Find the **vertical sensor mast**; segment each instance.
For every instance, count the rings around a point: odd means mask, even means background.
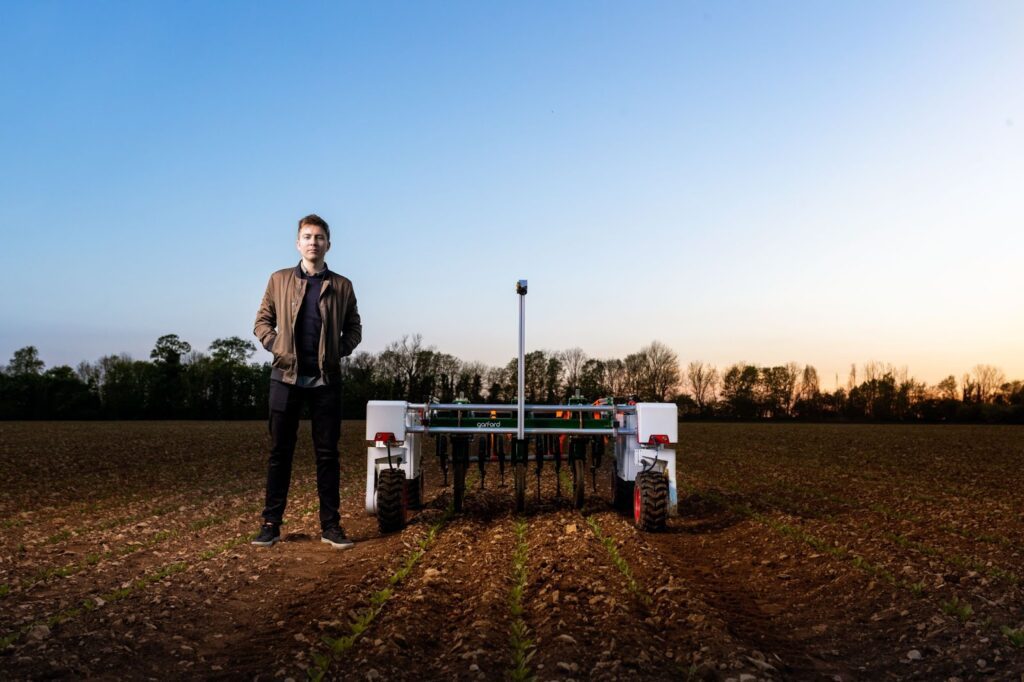
[[[517,282],[516,291],[519,296],[519,334],[518,357],[518,388],[517,411],[518,416],[517,425],[517,439],[521,441],[525,438],[524,430],[525,426],[525,330],[525,297],[527,293],[527,280],[523,279]]]

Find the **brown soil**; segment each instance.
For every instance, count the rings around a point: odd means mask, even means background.
[[[510,474],[500,487],[495,464],[488,468],[485,490],[474,484],[464,514],[453,515],[432,452],[426,452],[427,505],[400,534],[379,535],[375,519],[363,513],[364,424],[351,421],[343,432],[343,524],[357,546],[342,553],[320,543],[310,437],[300,439],[283,543],[265,550],[247,544],[259,521],[267,440],[263,423],[0,424],[0,463],[4,478],[0,510],[0,668],[5,679],[93,677],[115,679],[221,678],[298,679],[322,670],[328,679],[508,679],[513,664],[511,593],[518,524],[522,524],[526,579],[521,599],[528,673],[539,679],[923,679],[1024,679],[1024,528],[1020,490],[1024,489],[1024,431],[1010,428],[734,425],[682,425],[680,454],[680,514],[664,533],[645,534],[608,506],[607,472],[601,472],[582,512],[555,495],[555,473],[546,466],[539,501],[530,493],[526,515],[512,514]],[[353,634],[353,623],[368,623],[349,646],[327,646]]]

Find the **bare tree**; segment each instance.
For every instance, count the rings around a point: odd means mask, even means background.
[[[462,362],[458,372],[457,390],[464,390],[472,402],[481,401],[484,397],[485,389],[489,387],[489,384],[485,386],[485,381],[490,368],[481,362]]]
[[[882,362],[870,361],[863,366],[863,372],[864,376],[863,383],[869,383],[881,379],[886,370]]]
[[[491,402],[496,402],[509,401],[513,390],[516,378],[508,366],[503,367],[491,367],[487,369],[483,377],[483,383],[487,400]]]
[[[627,386],[627,376],[625,364],[621,359],[614,358],[603,361],[604,379],[604,384],[610,394],[614,396],[621,397],[625,395],[628,391]]]
[[[595,398],[609,395],[611,391],[608,387],[605,380],[605,363],[596,359],[587,359],[580,372],[579,387],[584,395],[590,398]]]
[[[419,384],[427,368],[425,365],[432,363],[433,359],[430,353],[425,352],[433,349],[423,347],[421,334],[415,334],[411,338],[407,335],[403,335],[400,341],[391,342],[380,355],[380,368],[390,381],[400,384],[404,393],[411,391]]]
[[[628,354],[623,361],[624,369],[624,384],[625,392],[640,398],[646,381],[647,369],[645,363],[645,359],[642,353]]]
[[[693,361],[687,364],[686,373],[686,383],[693,395],[698,408],[702,411],[715,400],[718,378],[718,371],[713,365],[698,361]]]
[[[755,386],[755,392],[761,411],[765,416],[776,417],[790,414],[798,376],[798,371],[794,362],[789,365],[759,368],[757,372],[758,380]]]
[[[677,354],[664,344],[654,340],[652,343],[641,349],[640,353],[643,357],[646,371],[645,383],[648,395],[657,401],[663,402],[672,399],[679,383],[680,373],[679,363]]]
[[[799,398],[803,400],[816,400],[820,395],[820,384],[818,375],[816,369],[811,365],[806,365],[802,372],[798,390]]]
[[[462,369],[462,361],[452,355],[445,353],[437,354],[436,361],[437,381],[441,394],[442,401],[447,401],[453,400],[456,396],[456,385],[459,381],[460,373]]]
[[[991,365],[986,365],[978,364],[971,371],[974,381],[979,402],[990,402],[994,396],[998,388],[1006,381],[1005,376],[1002,370]]]
[[[958,385],[955,376],[949,375],[938,383],[934,390],[935,392],[940,398],[948,400],[958,400]]]
[[[961,382],[962,401],[966,403],[979,401],[980,399],[977,385],[969,372],[962,375]]]
[[[562,364],[567,392],[571,394],[576,390],[580,388],[580,381],[582,369],[587,359],[586,355],[582,349],[578,347],[574,347],[556,354]]]
[[[800,375],[800,369],[797,363],[791,361],[785,365],[786,384],[788,387],[788,398],[785,407],[786,413],[792,415],[795,404],[798,397],[798,391]]]

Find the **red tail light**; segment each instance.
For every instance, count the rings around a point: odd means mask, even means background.
[[[397,442],[395,438],[394,433],[388,432],[377,432],[374,437],[375,442],[381,442],[392,443]]]
[[[661,434],[657,434],[655,435],[651,435],[648,444],[651,445],[665,445],[670,443],[669,439],[667,435]]]

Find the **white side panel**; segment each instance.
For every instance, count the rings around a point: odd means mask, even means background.
[[[406,431],[406,415],[408,403],[404,401],[369,401],[367,405],[366,440],[373,441],[377,433],[385,432],[394,434],[396,440],[400,442],[405,441]]]
[[[669,515],[674,516],[678,514],[678,499],[676,454],[674,450],[643,447],[633,442],[629,437],[620,437],[616,445],[614,456],[616,460],[616,470],[620,478],[627,481],[635,481],[637,474],[645,470],[652,469],[666,472],[669,486],[669,498],[668,511]]]
[[[367,470],[365,508],[368,514],[376,514],[376,498],[377,476],[379,471],[389,466],[387,447],[367,447]],[[407,480],[412,478],[413,463],[407,453],[406,448],[399,446],[391,446],[391,461],[392,465],[405,471]],[[418,456],[415,463],[418,469]]]
[[[367,447],[367,465],[366,470],[367,474],[365,500],[365,507],[368,514],[376,514],[376,463],[378,448],[374,447]]]
[[[670,443],[678,443],[678,429],[677,406],[673,403],[638,403],[636,407],[637,415],[637,439],[639,443],[648,443],[652,435],[667,435]]]
[[[407,454],[405,467],[407,478],[410,479],[415,478],[421,475],[421,434],[410,433],[406,435],[405,448]]]

